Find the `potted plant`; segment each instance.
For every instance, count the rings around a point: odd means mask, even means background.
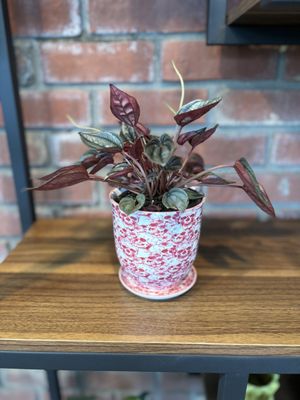
[[[181,98],[178,110],[173,110],[176,130],[173,136],[168,134],[154,135],[140,122],[140,108],[136,98],[110,84],[110,110],[120,123],[120,131],[117,133],[96,128],[84,128],[79,133],[82,141],[89,149],[76,164],[61,168],[43,178],[35,190],[51,190],[66,187],[85,181],[101,181],[115,187],[110,196],[113,212],[113,222],[116,250],[121,266],[119,276],[122,284],[130,291],[142,297],[154,299],[165,299],[179,296],[191,288],[196,280],[196,271],[192,264],[196,256],[201,224],[202,210],[205,198],[198,187],[207,186],[223,186],[241,189],[267,214],[275,216],[273,207],[262,185],[258,182],[252,169],[245,158],[241,158],[232,164],[219,165],[205,170],[203,158],[197,152],[199,146],[216,132],[218,125],[208,128],[204,126],[186,129],[186,126],[204,115],[221,101],[220,97],[209,100],[196,99],[184,105],[184,85],[181,75],[174,65],[181,83]],[[230,180],[215,173],[228,168],[236,172],[240,182]],[[179,148],[185,148],[186,157],[180,157]],[[109,172],[103,173],[109,166]]]
[[[281,375],[275,374],[251,374],[249,377],[249,382],[247,386],[246,395],[245,400],[274,400],[274,395],[278,390],[280,386],[279,380]]]

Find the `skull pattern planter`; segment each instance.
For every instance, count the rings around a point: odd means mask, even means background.
[[[197,252],[200,233],[203,203],[205,198],[197,205],[182,212],[178,211],[157,212],[143,211],[136,211],[130,216],[121,211],[114,198],[116,190],[111,193],[110,199],[112,204],[113,220],[113,226],[116,251],[120,264],[119,277],[123,286],[132,293],[141,297],[157,300],[164,300],[179,296],[191,289],[197,278],[196,270],[193,265]]]

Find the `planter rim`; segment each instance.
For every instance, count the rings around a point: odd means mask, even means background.
[[[169,215],[173,215],[176,213],[184,213],[200,207],[202,207],[206,200],[206,196],[204,194],[201,202],[190,208],[185,209],[187,210],[181,211],[177,210],[171,211],[148,211],[138,210],[133,213],[133,214],[138,213],[146,215],[153,214],[153,213],[158,214]],[[120,189],[116,188],[109,193],[109,198],[112,204],[115,206],[119,207],[119,204],[114,200],[113,195]],[[120,211],[126,215],[128,214],[124,213],[120,208]]]

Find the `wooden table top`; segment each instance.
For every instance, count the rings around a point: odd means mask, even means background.
[[[39,220],[30,230],[23,241],[0,267],[0,350],[59,351],[188,354],[275,355],[300,355],[300,221],[275,221],[264,223],[237,220],[231,222],[206,220],[202,228],[198,258],[195,264],[198,271],[198,282],[188,294],[171,301],[155,302],[139,298],[126,291],[120,284],[117,277],[118,263],[114,250],[111,220],[58,219],[54,220]]]

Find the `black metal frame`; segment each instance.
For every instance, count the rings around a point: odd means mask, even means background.
[[[5,0],[1,0],[0,3],[0,99],[2,107],[10,154],[19,209],[20,217],[23,233],[26,232],[35,220],[35,216],[32,192],[24,190],[32,185],[30,183],[29,168],[24,131],[20,101],[18,89],[15,60],[8,15],[7,5]]]
[[[219,374],[218,400],[244,400],[249,373],[267,373],[300,374],[300,356],[226,356],[204,355],[164,355],[101,353],[74,353],[52,352],[22,352],[6,351],[0,353],[0,368],[47,369],[51,371],[64,370],[123,371],[164,372],[187,372],[212,373]],[[51,392],[52,400],[60,400],[57,378],[50,373],[50,380],[54,381],[52,387],[56,387],[56,391]]]
[[[300,27],[292,26],[273,27],[273,26],[264,27],[258,26],[228,26],[226,21],[227,7],[227,0],[208,0],[207,36],[207,45],[239,45],[262,44],[300,44]]]

